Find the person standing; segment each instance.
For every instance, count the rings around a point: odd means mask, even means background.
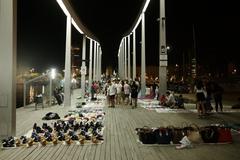
[[[131,96],[132,106],[133,104],[132,108],[136,108],[137,107],[137,103],[138,91],[138,89],[139,91],[138,86],[135,81],[133,81],[131,87]]]
[[[206,112],[205,111],[204,103],[205,101],[204,86],[202,81],[201,80],[197,80],[195,84],[195,88],[194,89],[196,93],[196,97],[197,103],[196,102],[198,114],[199,118],[203,117],[204,118]]]
[[[215,103],[215,109],[217,113],[218,111],[218,106],[220,106],[220,110],[221,112],[223,111],[222,96],[222,95],[224,91],[222,87],[218,84],[216,82],[212,85],[214,85],[213,90],[213,95]]]
[[[110,107],[113,107],[114,109],[115,105],[115,96],[117,92],[117,88],[116,88],[115,84],[110,81],[109,80],[108,84],[109,82],[108,93],[110,104],[109,108]]]
[[[129,103],[129,97],[131,92],[131,88],[130,85],[129,85],[127,80],[126,79],[124,86],[124,101],[127,106]]]
[[[90,93],[91,91],[91,100],[96,100],[94,96],[96,92],[96,89],[95,82],[92,82],[91,89]]]
[[[116,104],[121,104],[122,100],[122,86],[121,81],[118,81],[116,84],[117,91],[116,96]]]

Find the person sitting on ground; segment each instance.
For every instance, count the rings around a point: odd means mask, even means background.
[[[184,108],[184,100],[182,94],[181,94],[177,97],[176,98],[176,104],[175,104],[177,108]]]
[[[170,93],[168,90],[166,93],[166,100],[167,98],[166,105],[167,107],[174,108],[175,104],[176,103],[175,98],[173,94],[174,93]]]
[[[162,94],[160,97],[159,101],[161,102],[159,104],[163,106],[166,106],[166,102],[167,100],[165,94]]]

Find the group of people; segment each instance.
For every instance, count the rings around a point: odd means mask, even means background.
[[[198,115],[201,119],[202,117],[204,118],[207,113],[212,110],[211,104],[210,102],[212,98],[214,99],[215,103],[215,110],[218,114],[219,110],[219,106],[220,108],[220,112],[224,111],[223,110],[222,97],[224,91],[222,87],[217,83],[212,81],[206,81],[205,84],[202,80],[198,79],[195,83],[195,88],[197,104]]]
[[[182,108],[184,108],[184,100],[182,95],[180,94],[179,96],[175,96],[173,92],[169,91],[167,91],[166,94],[161,95],[159,99],[159,104],[162,106],[168,107],[173,109],[173,108],[177,109]]]
[[[101,87],[106,96],[110,107],[115,107],[116,104],[132,105],[132,108],[136,108],[137,104],[138,94],[140,90],[140,82],[136,79],[131,81],[125,80],[120,80],[117,79],[113,80],[109,80]],[[215,103],[215,108],[216,112],[222,112],[223,108],[222,99],[223,89],[220,85],[215,82],[211,81],[203,81],[199,79],[195,81],[194,90],[196,94],[196,101],[197,101],[196,105],[199,117],[201,118],[208,114],[212,109],[211,103],[211,99],[214,99]],[[166,107],[173,108],[184,108],[184,100],[181,94],[176,97],[172,91],[168,91],[164,94],[160,95],[159,96],[157,83],[151,87],[155,98],[155,99],[159,100],[159,104]],[[91,89],[91,100],[97,99],[93,96],[101,90],[99,85],[93,81]]]
[[[107,97],[109,103],[109,107],[115,107],[115,104],[123,104],[128,105],[128,104],[132,105],[132,108],[136,108],[137,106],[137,102],[138,94],[140,90],[140,83],[136,80],[130,82],[127,80],[121,80],[123,81],[117,80],[112,80],[114,81],[109,80],[108,81],[105,85],[105,94]]]

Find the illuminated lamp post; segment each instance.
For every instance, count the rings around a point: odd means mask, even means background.
[[[49,98],[50,98],[49,102],[49,106],[53,105],[52,104],[52,82],[54,78],[55,80],[56,74],[56,69],[52,68],[54,69],[51,69],[49,76],[51,77],[49,77],[50,81],[50,87],[48,88],[50,88],[49,92],[50,90],[49,94]]]

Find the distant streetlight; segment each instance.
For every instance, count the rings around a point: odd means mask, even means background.
[[[51,74],[50,72],[51,76],[51,79],[55,79],[56,75],[56,69],[52,68],[54,69],[51,69]]]
[[[56,75],[56,69],[52,68],[49,74],[50,78],[50,85],[49,89],[50,87],[49,98],[50,98],[49,102],[49,106],[53,105],[52,104],[52,80],[55,79]]]

